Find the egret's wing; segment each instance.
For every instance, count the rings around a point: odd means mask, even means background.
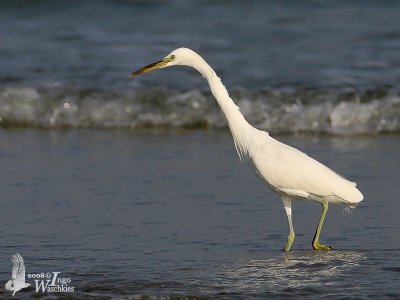
[[[12,273],[12,280],[15,281],[21,281],[25,282],[25,268],[23,259],[21,255],[17,253],[18,254],[13,255],[11,259],[13,264]]]
[[[295,196],[308,198],[310,196],[333,197],[338,197],[348,202],[359,202],[357,200],[360,196],[358,195],[359,191],[355,188],[356,184],[342,177],[324,165],[295,148],[282,143],[265,134],[261,133],[255,140],[258,142],[253,143],[249,148],[250,163],[260,177],[269,185],[276,190]]]

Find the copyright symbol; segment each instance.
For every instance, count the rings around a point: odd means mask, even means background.
[[[46,278],[49,279],[52,277],[52,274],[49,272],[46,273]]]

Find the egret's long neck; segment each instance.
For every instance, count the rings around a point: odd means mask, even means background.
[[[246,153],[247,149],[248,142],[246,139],[249,135],[245,133],[253,127],[246,121],[244,117],[240,112],[238,107],[230,97],[227,90],[213,69],[199,56],[199,57],[193,65],[193,67],[199,71],[208,82],[211,90],[218,103],[226,117],[230,129],[233,136],[236,148],[241,160]]]

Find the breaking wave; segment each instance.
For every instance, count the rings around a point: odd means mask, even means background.
[[[6,128],[11,127],[66,128],[127,128],[131,129],[152,127],[183,128],[227,128],[227,122],[211,93],[194,90],[183,92],[161,88],[123,92],[85,89],[74,87],[51,87],[5,87],[0,89],[0,127]],[[262,91],[254,93],[240,88],[231,91],[231,95],[249,122],[256,127],[274,133],[289,133],[304,132],[336,134],[334,135],[396,133],[400,132],[400,93],[378,89],[370,91],[358,92],[350,90],[341,91],[280,89]]]

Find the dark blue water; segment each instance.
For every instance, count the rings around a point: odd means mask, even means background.
[[[1,1],[1,25],[2,44],[1,49],[2,81],[13,80],[25,83],[85,83],[96,87],[102,84],[121,87],[138,86],[136,82],[125,79],[131,69],[164,56],[174,49],[183,46],[195,49],[205,56],[221,75],[229,86],[238,85],[250,88],[260,88],[272,86],[352,86],[368,88],[379,86],[397,86],[400,75],[400,60],[398,52],[400,45],[400,22],[398,16],[399,3],[395,1],[323,1],[253,1],[248,3],[216,1],[115,1]],[[140,82],[185,88],[190,87],[188,79],[176,70],[167,75],[157,74],[139,79]],[[197,83],[201,80],[191,79]]]
[[[335,134],[360,134],[400,132],[399,92],[400,70],[400,22],[398,15],[400,5],[399,1],[254,1],[250,2],[198,1],[19,1],[0,2],[0,66],[0,113],[2,126],[127,128],[158,127],[226,127],[225,121],[209,95],[206,83],[198,74],[183,68],[173,68],[152,73],[133,79],[127,77],[133,70],[163,57],[175,48],[185,46],[198,51],[216,70],[231,91],[236,91],[234,98],[250,120],[259,127],[274,132],[311,132]]]
[[[312,251],[311,243],[321,209],[318,203],[303,201],[294,202],[294,224],[297,238],[290,253],[282,252],[287,236],[287,221],[280,199],[261,184],[253,172],[238,160],[229,132],[223,131],[144,131],[140,132],[95,130],[61,131],[8,130],[0,132],[1,165],[0,254],[0,281],[5,283],[11,276],[11,254],[18,252],[24,257],[27,273],[58,272],[69,279],[76,292],[60,294],[47,293],[47,296],[69,295],[80,298],[104,296],[115,299],[133,296],[231,298],[316,298],[398,298],[400,282],[400,254],[398,189],[399,139],[395,136],[341,138],[308,136],[281,136],[280,140],[302,149],[357,183],[365,198],[362,204],[348,213],[343,206],[331,205],[320,240],[336,249],[330,252]],[[17,293],[18,297],[44,296],[31,288]],[[9,291],[0,290],[1,297],[10,296]]]
[[[396,1],[122,1],[15,1],[0,1],[0,286],[11,278],[11,255],[20,252],[25,261],[27,280],[33,286],[15,294],[19,299],[46,298],[156,299],[160,298],[257,299],[398,299],[400,295],[399,149],[400,115],[400,2]],[[328,252],[311,251],[311,243],[321,209],[318,203],[299,201],[294,203],[294,223],[296,238],[291,253],[281,252],[287,238],[287,221],[280,199],[262,185],[250,170],[239,162],[224,117],[200,75],[186,68],[169,68],[130,79],[127,74],[183,46],[197,50],[214,68],[251,124],[270,132],[280,140],[304,151],[358,184],[365,197],[360,206],[348,212],[343,206],[330,206],[320,240],[336,250]],[[59,271],[58,278],[71,280],[67,285],[73,292],[35,292],[35,276],[52,276]],[[0,298],[10,298],[11,293],[0,288]]]

